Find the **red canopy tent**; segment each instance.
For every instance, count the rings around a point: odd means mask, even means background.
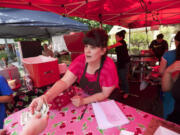
[[[149,26],[158,25],[175,24],[180,23],[180,0],[0,0],[0,7],[18,8],[23,9],[37,10],[48,11],[67,16],[76,16],[89,19],[94,20],[101,22],[105,24],[116,25],[120,25],[129,28],[135,28]]]

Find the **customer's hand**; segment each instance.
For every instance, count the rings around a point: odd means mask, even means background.
[[[8,133],[9,132],[5,129],[0,129],[0,135],[7,135]]]
[[[48,121],[49,116],[48,115],[41,117],[41,113],[37,113],[39,114],[34,115],[31,120],[26,123],[25,127],[23,127],[23,131],[22,131],[21,135],[37,135],[41,133],[42,131],[43,133],[43,130],[47,127]]]
[[[38,111],[40,111],[42,107],[43,103],[46,103],[46,100],[44,95],[41,96],[34,99],[33,100],[30,105],[29,108],[32,114],[34,114],[35,110]]]
[[[72,104],[76,106],[77,107],[81,106],[82,104],[83,106],[83,98],[80,96],[77,95],[71,98]]]

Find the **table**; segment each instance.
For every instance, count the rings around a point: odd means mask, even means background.
[[[145,56],[141,55],[143,56],[139,56],[133,57],[131,58],[131,62],[135,63],[133,65],[132,69],[133,68],[135,71],[136,66],[133,66],[136,65],[140,67],[140,72],[139,70],[140,74],[140,82],[142,82],[145,75],[146,72],[147,74],[146,68],[145,70],[146,65],[153,66],[151,65],[155,66],[155,63],[158,62],[158,61],[159,60],[154,57]]]
[[[121,127],[117,127],[104,130],[98,129],[97,123],[95,117],[91,104],[88,105],[88,108],[84,115],[84,116],[80,121],[80,117],[82,113],[85,108],[85,106],[80,107],[78,108],[69,103],[68,105],[64,107],[61,111],[54,110],[50,110],[49,119],[48,125],[44,132],[40,135],[119,135],[120,131],[124,129],[126,130],[135,132],[136,134],[137,135],[143,134],[148,126],[148,125],[153,117],[154,118],[158,119],[157,117],[139,110],[137,109],[121,103],[117,103],[120,108],[128,118],[130,121],[130,123]],[[27,111],[27,108],[22,110],[11,115],[5,119],[5,128],[9,130],[13,135],[17,135],[21,132],[22,128],[19,121],[20,119],[20,115],[23,111]]]

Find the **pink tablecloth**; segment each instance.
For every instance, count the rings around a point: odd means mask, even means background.
[[[97,123],[94,114],[91,103],[88,106],[88,108],[84,115],[84,116],[80,121],[80,117],[85,107],[86,106],[84,106],[77,108],[75,107],[70,103],[60,111],[54,110],[50,110],[50,116],[48,126],[44,132],[40,135],[119,135],[120,131],[124,129],[130,131],[132,131],[136,133],[135,135],[142,134],[144,134],[143,133],[147,127],[150,121],[154,116],[152,115],[141,111],[126,105],[119,103],[118,104],[120,108],[128,118],[130,121],[130,123],[121,127],[112,128],[104,130],[98,129]],[[20,115],[22,112],[27,110],[28,109],[24,109],[20,111],[9,116],[5,121],[5,128],[9,130],[13,135],[17,135],[21,132],[22,128],[20,124]]]

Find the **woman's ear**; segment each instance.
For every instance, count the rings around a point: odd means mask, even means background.
[[[107,48],[102,48],[102,55],[103,55],[107,52]]]

